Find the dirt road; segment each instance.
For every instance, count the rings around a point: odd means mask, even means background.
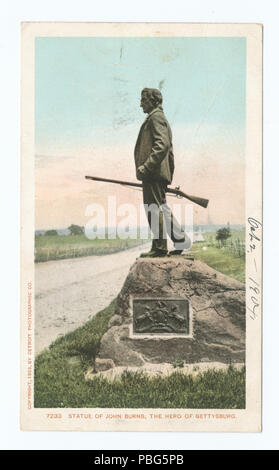
[[[35,267],[35,350],[36,354],[49,346],[52,341],[84,324],[99,311],[107,306],[118,294],[132,264],[142,251],[148,250],[149,244],[113,254],[104,256],[93,256],[39,263]]]

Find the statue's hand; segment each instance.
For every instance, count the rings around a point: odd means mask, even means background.
[[[138,167],[136,175],[138,180],[142,180],[146,173],[144,165],[142,165]]]

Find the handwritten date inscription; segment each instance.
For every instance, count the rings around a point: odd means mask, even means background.
[[[159,299],[133,299],[133,332],[137,334],[141,333],[150,334],[167,334],[182,334],[189,335],[189,301],[186,299],[167,299],[163,298]]]
[[[260,284],[257,279],[258,279],[258,267],[257,263],[258,259],[258,252],[261,248],[261,239],[262,223],[253,217],[249,217],[248,220],[249,229],[248,236],[249,234],[248,255],[253,256],[253,261],[252,266],[254,271],[248,280],[249,298],[247,308],[251,319],[254,320],[258,317],[260,306],[261,293],[260,288]]]
[[[261,231],[262,225],[263,224],[254,218],[250,217],[248,218],[249,230],[249,240],[250,242],[248,246],[250,254],[251,253],[253,253],[257,248],[258,247],[261,240],[260,235],[261,237]]]

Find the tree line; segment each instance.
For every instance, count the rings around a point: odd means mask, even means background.
[[[70,231],[69,235],[79,235],[84,234],[84,227],[78,225],[72,224],[66,228]],[[52,230],[48,230],[43,234],[49,236],[54,236],[59,235],[57,231],[58,230],[50,229]]]

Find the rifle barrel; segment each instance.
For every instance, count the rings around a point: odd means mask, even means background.
[[[112,179],[103,178],[99,177],[89,176],[85,176],[86,179],[94,180],[97,181],[108,182],[117,184],[130,186],[135,187],[142,187],[142,184],[118,180]]]
[[[205,208],[207,207],[209,200],[202,198],[190,195],[189,195],[178,189],[168,188],[166,190],[167,193],[173,194],[177,196],[183,197]],[[86,179],[90,179],[90,180],[106,182],[123,185],[142,188],[142,184],[138,183],[124,181],[99,177],[89,176],[85,176]]]

